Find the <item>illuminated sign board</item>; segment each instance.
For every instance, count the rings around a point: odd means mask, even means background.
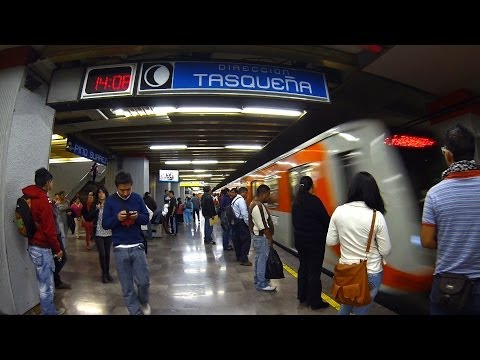
[[[159,182],[178,182],[179,180],[179,171],[177,170],[159,170]]]
[[[133,93],[134,84],[136,69],[136,64],[124,64],[120,65],[98,66],[87,68],[82,88],[80,99],[98,98],[119,96],[132,95]]]
[[[224,62],[194,62],[178,61],[180,62],[145,62],[141,64],[139,82],[136,95],[184,94],[209,94],[258,96],[307,100],[326,102],[330,101],[325,77],[323,73],[266,65],[258,65]]]
[[[202,181],[182,181],[179,186],[182,187],[202,187],[204,186],[204,182]]]
[[[77,155],[91,160],[96,162],[100,164],[107,165],[108,163],[108,158],[107,154],[92,147],[80,141],[73,137],[69,136],[67,140],[66,150],[73,153]]]

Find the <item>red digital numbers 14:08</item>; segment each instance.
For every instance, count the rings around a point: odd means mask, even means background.
[[[131,76],[130,74],[116,74],[118,75],[106,76],[102,76],[100,75],[96,77],[95,84],[95,91],[124,91],[128,89],[130,84]]]

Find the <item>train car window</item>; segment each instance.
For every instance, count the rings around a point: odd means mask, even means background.
[[[443,157],[441,154],[439,145],[427,148],[397,148],[400,156],[401,157],[414,191],[415,197],[420,205],[421,210],[423,210],[423,205],[426,194],[431,187],[441,181],[441,174],[447,167]]]
[[[298,185],[301,177],[304,176],[309,176],[313,179],[315,179],[315,177],[313,173],[315,168],[310,164],[305,164],[300,166],[293,168],[289,170],[289,178],[291,198],[292,204],[294,202],[296,194],[298,190]]]
[[[264,179],[263,183],[269,187],[270,189],[270,197],[266,205],[269,208],[274,208],[278,207],[278,198],[279,194],[278,189],[279,187],[278,182],[279,176],[277,175],[273,175],[265,178]]]

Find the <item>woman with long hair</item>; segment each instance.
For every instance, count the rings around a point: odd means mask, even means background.
[[[109,274],[110,260],[110,251],[112,243],[112,230],[105,230],[102,226],[102,220],[105,201],[109,194],[106,188],[103,185],[98,188],[96,196],[97,200],[95,213],[93,221],[94,225],[94,238],[98,251],[100,264],[102,272],[102,282],[105,283],[113,281],[113,277]]]
[[[383,276],[383,257],[388,256],[391,250],[391,245],[386,222],[384,216],[386,212],[384,203],[377,184],[374,178],[370,173],[362,171],[356,174],[353,178],[350,186],[346,203],[336,208],[332,216],[328,230],[327,241],[328,246],[340,244],[340,255],[339,264],[351,264],[358,263],[367,256],[367,267],[368,280],[370,288],[371,304],[360,307],[342,304],[338,315],[347,315],[351,313],[358,315],[367,315],[381,284]],[[367,255],[366,249],[373,217],[374,210],[376,210],[376,216],[370,250]]]
[[[321,274],[324,257],[327,230],[329,225],[330,218],[322,202],[314,193],[314,185],[311,177],[307,176],[303,176],[300,180],[298,190],[292,208],[292,217],[294,233],[295,246],[298,252],[300,263],[297,282],[298,288],[297,297],[300,302],[311,306],[312,310],[328,307],[330,305],[321,299],[322,287],[321,278]]]

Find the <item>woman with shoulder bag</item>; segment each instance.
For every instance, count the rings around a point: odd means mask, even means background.
[[[391,244],[384,216],[386,210],[377,183],[370,173],[362,171],[356,174],[353,178],[350,186],[346,203],[336,208],[331,218],[328,230],[326,242],[329,247],[340,243],[340,264],[356,264],[367,257],[367,271],[371,302],[367,305],[359,307],[342,304],[338,315],[347,315],[351,313],[358,315],[367,315],[381,284],[383,276],[383,257],[388,256],[391,250]],[[366,251],[370,230],[373,225],[373,235],[368,255]],[[376,210],[376,217],[372,226],[372,220],[373,210]]]

